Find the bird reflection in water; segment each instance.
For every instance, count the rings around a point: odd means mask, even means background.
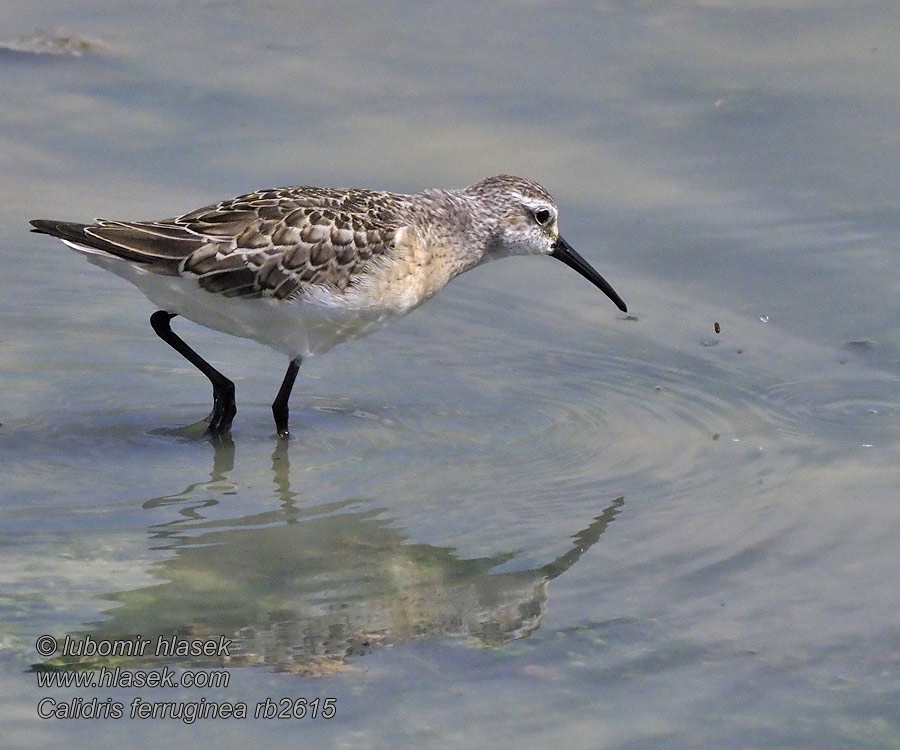
[[[588,526],[572,536],[568,551],[537,569],[490,573],[515,557],[514,552],[473,559],[458,559],[451,548],[408,542],[394,520],[364,498],[308,507],[291,488],[288,443],[280,441],[274,453],[272,468],[278,507],[234,519],[210,519],[204,511],[219,502],[216,498],[239,491],[228,478],[234,462],[234,444],[226,437],[217,441],[211,480],[189,486],[180,493],[146,501],[144,508],[177,507],[179,518],[149,527],[154,549],[171,551],[172,557],[154,565],[149,573],[159,580],[158,584],[109,595],[118,604],[106,613],[108,618],[75,635],[105,640],[178,636],[189,641],[224,636],[232,641],[228,658],[193,656],[176,661],[181,667],[260,666],[312,676],[334,673],[372,649],[422,638],[469,637],[484,645],[500,645],[528,635],[540,625],[546,609],[548,582],[566,572],[597,540],[624,505],[623,497],[613,500]],[[98,668],[112,661],[56,658],[34,668]],[[132,667],[148,659],[115,660],[115,664]]]

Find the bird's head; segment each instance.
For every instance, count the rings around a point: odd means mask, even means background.
[[[500,175],[484,179],[464,191],[478,202],[488,224],[488,238],[485,250],[485,259],[505,257],[511,255],[548,255],[562,261],[601,289],[624,312],[628,311],[626,305],[607,281],[580,256],[561,236],[558,225],[558,208],[552,196],[538,183],[524,178],[506,175]]]

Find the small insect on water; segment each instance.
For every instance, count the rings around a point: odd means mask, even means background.
[[[719,334],[721,331],[720,325],[717,321],[714,324],[714,329],[716,334]]]

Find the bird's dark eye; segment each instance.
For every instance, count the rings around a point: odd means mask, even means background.
[[[547,226],[550,222],[552,218],[552,213],[549,209],[545,208],[541,208],[534,211],[534,216],[535,220],[539,225],[543,226]]]

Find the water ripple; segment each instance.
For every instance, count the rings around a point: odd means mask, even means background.
[[[869,446],[897,440],[900,411],[900,380],[887,375],[877,376],[869,371],[865,378],[839,372],[814,375],[783,381],[764,389],[763,398],[768,408],[778,414],[781,429],[790,434],[816,434],[832,442]]]

